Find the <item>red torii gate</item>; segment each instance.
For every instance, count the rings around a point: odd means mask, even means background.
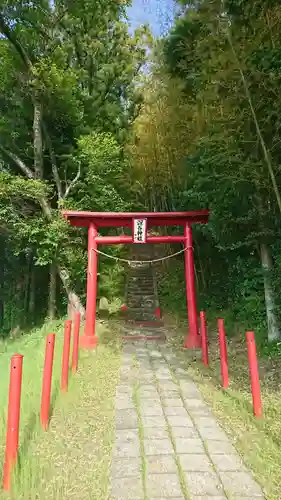
[[[184,341],[184,348],[193,348],[200,347],[200,338],[198,328],[195,284],[194,261],[192,241],[192,223],[208,223],[209,210],[201,210],[192,212],[175,212],[159,213],[155,212],[127,213],[63,211],[61,215],[73,226],[88,227],[88,254],[87,287],[85,330],[80,340],[81,347],[94,349],[98,340],[95,332],[97,287],[97,268],[98,256],[97,249],[99,244],[119,244],[148,243],[168,243],[179,242],[183,243],[186,249],[184,253],[185,257],[185,271],[186,291],[189,331]],[[150,236],[146,234],[149,229],[160,226],[183,226],[184,230],[181,236]],[[104,227],[121,227],[132,228],[132,235],[110,236],[102,236],[98,235],[98,229]],[[143,241],[136,241],[133,231],[134,225],[138,221],[143,221],[144,237]]]

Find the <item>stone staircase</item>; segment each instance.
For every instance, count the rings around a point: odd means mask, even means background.
[[[156,312],[159,306],[157,290],[156,276],[154,270],[153,265],[149,264],[133,264],[133,260],[141,260],[145,261],[152,260],[154,254],[152,245],[146,244],[133,244],[131,250],[130,260],[132,262],[128,272],[127,292],[126,296],[127,314],[127,321],[126,330],[132,335],[149,337],[154,336],[163,335],[161,328],[163,325]]]

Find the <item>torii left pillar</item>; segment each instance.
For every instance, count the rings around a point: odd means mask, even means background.
[[[80,339],[80,346],[87,349],[93,349],[96,347],[98,340],[95,330],[96,318],[96,310],[97,288],[97,263],[98,258],[97,251],[97,243],[96,238],[98,234],[97,230],[94,224],[90,224],[88,230],[88,259],[87,282],[86,312],[85,327],[84,335]]]

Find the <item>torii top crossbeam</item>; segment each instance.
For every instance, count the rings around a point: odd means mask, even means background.
[[[183,212],[145,212],[135,213],[103,212],[90,212],[68,211],[63,211],[62,213],[64,218],[69,221],[71,225],[82,227],[80,226],[88,227],[92,222],[97,228],[102,227],[131,227],[133,219],[147,219],[147,224],[148,228],[159,226],[182,226],[186,223],[207,223],[209,216],[209,210],[199,210],[201,211]]]

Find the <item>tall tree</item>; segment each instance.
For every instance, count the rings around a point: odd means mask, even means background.
[[[173,194],[173,205],[179,207],[209,206],[211,210],[210,231],[218,249],[260,260],[263,272],[269,341],[281,337],[275,304],[272,276],[277,242],[280,238],[279,188],[281,181],[281,173],[279,161],[280,133],[279,109],[281,104],[278,80],[280,53],[280,6],[275,2],[210,2],[204,0],[194,3],[194,7],[190,9],[190,1],[165,41],[161,65],[165,65],[164,72],[169,72],[178,91],[186,116],[179,114],[177,100],[173,106],[171,98],[170,115],[180,121],[179,129],[184,133],[179,142],[184,142],[184,148],[178,144],[183,159],[172,159],[173,170],[178,169],[182,177],[176,198]],[[164,145],[164,149],[168,150],[179,135],[161,125],[150,140]],[[151,157],[139,151],[137,155],[143,163],[147,164]],[[166,205],[171,204],[171,195],[166,188]],[[164,82],[164,92],[171,93],[171,85]],[[155,165],[151,179],[155,178],[158,169]],[[150,129],[155,120],[152,114],[152,119],[148,118]],[[160,80],[156,73],[153,78],[160,85]],[[158,114],[159,124],[163,108]],[[158,106],[154,100],[154,110]]]
[[[71,273],[65,264],[69,261],[69,232],[60,219],[59,210],[76,196],[76,205],[78,202],[79,186],[84,183],[88,174],[87,165],[81,159],[81,149],[78,143],[80,137],[87,136],[94,130],[96,134],[109,133],[121,146],[138,111],[141,95],[134,82],[146,59],[145,46],[148,34],[147,30],[137,30],[134,36],[129,35],[126,23],[121,20],[125,13],[126,2],[98,0],[94,2],[86,1],[81,4],[64,0],[52,2],[41,0],[35,3],[28,3],[24,1],[0,0],[0,52],[1,56],[0,97],[1,112],[0,125],[0,153],[2,160],[2,168],[14,176],[24,178],[29,181],[40,180],[49,188],[44,191],[39,190],[32,211],[40,221],[36,231],[30,218],[29,240],[38,245],[37,264],[50,265],[50,309],[52,316],[56,281],[53,274],[58,273],[70,302],[76,309],[83,311],[82,303],[72,287]],[[119,152],[122,157],[122,147]]]

